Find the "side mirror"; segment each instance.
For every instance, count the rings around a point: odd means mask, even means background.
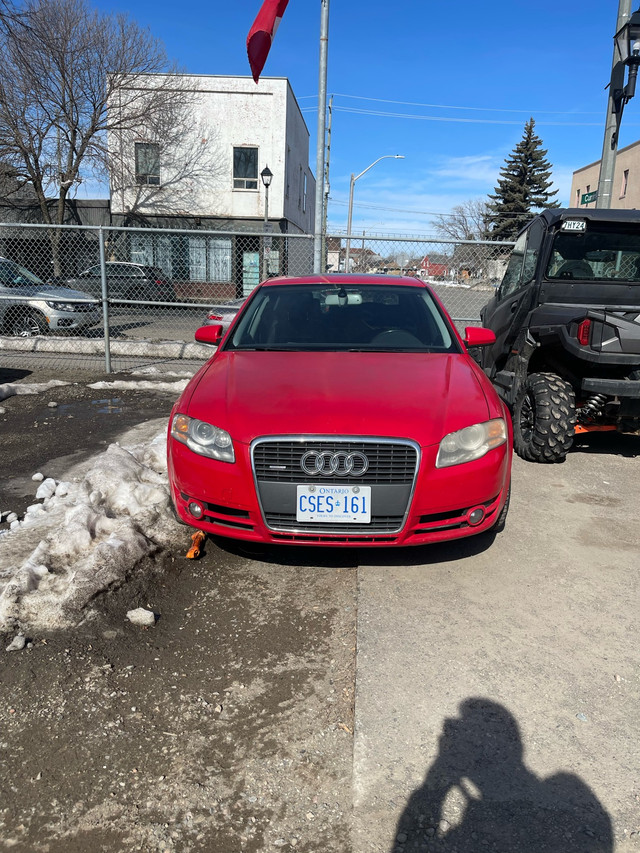
[[[465,333],[464,342],[467,347],[471,347],[486,346],[494,344],[496,341],[495,333],[489,329],[481,327],[465,327]]]
[[[224,335],[224,330],[222,325],[214,325],[212,326],[203,326],[198,328],[195,333],[195,339],[197,342],[214,345],[219,345]]]

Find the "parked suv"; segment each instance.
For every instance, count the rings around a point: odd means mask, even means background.
[[[515,448],[520,456],[530,461],[553,462],[564,459],[577,433],[599,430],[637,431],[640,427],[640,211],[563,209],[551,209],[537,215],[518,236],[501,283],[493,299],[481,310],[482,324],[496,333],[496,343],[482,350],[483,367],[512,410]]]
[[[100,322],[103,316],[96,302],[78,301],[92,299],[89,294],[61,286],[46,284],[33,273],[9,259],[0,258],[0,332],[11,336],[28,337],[50,333],[65,334],[81,331]]]
[[[176,297],[173,285],[161,268],[126,262],[106,262],[106,272],[108,296],[113,299],[140,300],[147,302],[168,302],[175,301]],[[96,296],[102,296],[101,267],[97,264],[82,272],[74,278],[66,279],[67,284],[80,288]]]

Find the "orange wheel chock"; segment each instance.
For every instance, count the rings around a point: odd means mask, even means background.
[[[616,431],[617,427],[614,425],[590,425],[586,426],[582,425],[575,425],[575,434],[584,434],[592,432],[603,432]]]
[[[206,539],[206,535],[203,531],[197,530],[192,536],[192,545],[186,554],[186,558],[191,559],[197,559],[201,553],[201,547]]]

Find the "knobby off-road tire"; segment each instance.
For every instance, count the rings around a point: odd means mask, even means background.
[[[557,375],[550,373],[536,373],[529,376],[516,398],[513,409],[514,447],[519,456],[528,461],[550,463],[562,461],[571,447],[574,439],[576,416],[575,396],[572,387]]]

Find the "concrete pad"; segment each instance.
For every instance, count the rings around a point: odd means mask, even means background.
[[[495,538],[478,536],[453,545],[364,555],[371,563],[360,568],[354,762],[354,853],[401,851],[537,851],[612,851],[611,831],[615,834],[615,851],[640,850],[640,726],[638,538],[640,502],[637,478],[640,437],[589,438],[585,449],[571,453],[564,464],[544,466],[514,460],[512,502],[505,532]]]

